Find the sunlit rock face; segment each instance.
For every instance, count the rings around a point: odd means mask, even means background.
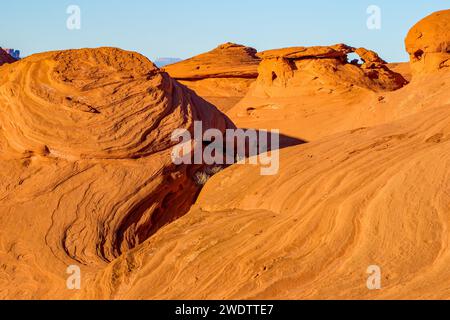
[[[269,95],[300,95],[305,92],[324,88],[335,89],[353,86],[364,88],[374,91],[392,91],[400,88],[406,84],[406,80],[400,75],[390,70],[385,62],[375,52],[362,48],[358,49],[342,44],[332,46],[298,47],[270,50],[256,54],[263,60],[259,66],[259,77],[257,82],[260,87],[259,90]],[[358,53],[363,61],[362,66],[348,62],[348,53]]]
[[[165,67],[164,70],[168,72],[171,76],[190,88],[224,112],[228,110],[238,102],[248,92],[250,85],[254,82],[258,75],[258,67],[260,60],[256,55],[256,49],[232,43],[225,43],[210,51],[180,62]]]
[[[105,264],[143,242],[161,227],[187,212],[194,201],[199,189],[193,180],[194,168],[186,165],[177,166],[173,164],[171,156],[172,147],[178,142],[172,140],[172,134],[177,128],[192,131],[194,121],[201,120],[204,129],[215,128],[224,132],[232,123],[214,107],[155,67],[149,60],[139,54],[112,48],[101,48],[41,53],[0,68],[0,227],[0,261],[10,261],[5,272],[0,270],[1,296],[15,296],[17,290],[27,289],[21,297],[36,297],[49,286],[57,287],[58,275],[64,277],[66,266],[72,263],[88,268]],[[33,286],[35,278],[48,279],[41,288]],[[14,277],[9,276],[17,270]]]
[[[409,32],[405,42],[407,51],[410,55],[410,59],[413,75],[418,76],[423,75],[450,68],[450,10],[444,10],[432,14],[417,23]]]

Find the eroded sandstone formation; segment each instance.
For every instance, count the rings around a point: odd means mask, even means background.
[[[303,47],[295,47],[265,51],[257,54],[262,60],[259,69],[258,84],[261,90],[270,95],[299,95],[306,90],[318,90],[329,89],[333,90],[345,87],[360,87],[375,91],[390,91],[398,89],[405,85],[406,81],[401,75],[391,71],[386,64],[375,52],[362,48],[356,49],[343,44],[331,46]],[[358,54],[365,63],[361,66],[348,62],[347,55],[354,52]]]
[[[272,176],[261,176],[260,166],[239,164],[230,167],[211,178],[200,192],[192,178],[200,167],[172,165],[170,134],[177,128],[192,129],[193,120],[202,120],[204,129],[217,128],[222,131],[233,126],[222,113],[139,54],[109,48],[43,53],[0,67],[0,298],[115,299],[448,299],[450,295],[449,205],[450,201],[450,73],[446,65],[448,50],[448,11],[432,15],[412,29],[407,39],[414,79],[407,86],[392,70],[411,77],[408,64],[388,64],[373,51],[341,45],[309,48],[301,47],[262,52],[259,76],[244,99],[229,112],[242,128],[280,129],[282,135],[309,142],[280,150],[279,172]],[[82,290],[69,290],[66,285],[68,265],[81,266]],[[382,290],[367,290],[368,266],[378,266],[381,270]],[[234,77],[183,80],[192,87],[195,82],[232,80],[241,79],[242,71]],[[364,63],[348,62],[347,54],[356,52]],[[217,50],[244,50],[231,44]],[[221,73],[204,71],[203,77]]]
[[[98,267],[143,242],[163,225],[184,214],[192,204],[199,189],[193,180],[195,167],[173,165],[171,157],[171,148],[176,142],[170,140],[173,132],[177,128],[193,130],[193,121],[202,120],[204,129],[216,128],[222,131],[233,125],[217,109],[155,67],[149,60],[139,54],[111,48],[101,48],[37,54],[0,69],[0,163],[2,167],[0,187],[0,261],[8,261],[5,268],[0,269],[0,297],[17,296],[17,290],[28,288],[21,297],[36,297],[47,289],[45,282],[42,287],[34,288],[34,278],[47,279],[48,285],[64,276],[67,265],[75,263],[85,268]]]
[[[256,50],[252,48],[232,43],[225,43],[211,51],[180,62],[165,67],[164,70],[168,72],[171,76],[190,88],[202,97],[214,104],[222,110],[226,111],[235,104],[247,93],[250,85],[254,82],[258,75],[258,65],[260,60],[256,55]]]
[[[91,286],[101,288],[95,292],[85,288],[89,298],[116,299],[373,299],[449,299],[450,291],[449,203],[450,173],[450,109],[447,105],[424,111],[406,119],[376,127],[350,131],[307,144],[281,150],[281,172],[276,176],[260,177],[258,167],[236,165],[214,176],[204,188],[195,206],[187,214],[128,255],[120,257],[101,273]],[[382,269],[382,290],[367,290],[368,266],[377,265]],[[135,280],[132,286],[127,284],[130,278]],[[158,268],[164,259],[164,268]]]
[[[409,32],[405,42],[407,51],[410,55],[410,62],[412,70],[414,76],[418,76],[450,68],[450,10],[445,10],[431,14],[417,23]]]
[[[233,166],[213,177],[207,184],[189,213],[157,234],[135,250],[114,261],[93,280],[91,286],[101,289],[95,291],[87,288],[84,293],[88,298],[143,299],[446,299],[450,297],[449,195],[450,178],[450,69],[441,66],[446,57],[446,30],[450,30],[450,24],[443,12],[431,16],[440,18],[432,21],[442,33],[433,34],[433,42],[426,31],[410,45],[411,53],[428,48],[419,61],[412,60],[414,76],[425,74],[399,90],[389,91],[400,86],[395,78],[390,78],[389,66],[373,52],[363,49],[356,50],[363,60],[363,65],[345,63],[347,46],[286,49],[259,54],[263,59],[258,80],[253,89],[261,89],[259,98],[249,95],[239,104],[250,128],[260,125],[298,130],[304,128],[327,127],[327,133],[309,143],[284,149],[280,153],[280,173],[273,176],[261,177],[257,166]],[[369,290],[368,279],[374,267],[381,271],[381,290]],[[314,82],[330,86],[328,92],[321,94]],[[408,74],[409,69],[402,65],[394,66]],[[165,261],[163,273],[159,267],[161,260]],[[378,79],[371,76],[374,71],[379,73]]]
[[[387,105],[386,95],[405,86],[407,82],[402,75],[391,70],[388,64],[374,52],[363,48],[357,49],[344,44],[332,45],[334,46],[295,47],[265,51],[257,54],[262,60],[259,66],[259,76],[245,97],[226,113],[238,127],[266,130],[277,128],[284,135],[302,141],[309,141],[342,131],[375,124],[383,121],[390,116],[384,112],[371,113],[366,110],[379,109]],[[349,61],[351,53],[359,54],[363,62]]]

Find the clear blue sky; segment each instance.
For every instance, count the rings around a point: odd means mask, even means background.
[[[50,50],[85,47],[113,46],[142,53],[151,59],[158,57],[175,57],[186,58],[211,49],[222,43],[229,41],[252,46],[260,50],[300,45],[324,45],[342,42],[355,46],[363,46],[379,52],[381,56],[390,61],[406,60],[403,41],[408,30],[416,22],[432,12],[450,7],[450,1],[445,0],[319,0],[315,1],[291,0],[169,0],[165,1],[147,0],[41,0],[37,1],[3,1],[0,13],[0,46],[21,49],[24,55]],[[382,30],[369,30],[366,26],[367,17],[366,8],[373,3],[382,9]],[[66,27],[66,9],[71,3],[81,7],[81,30],[70,31]]]

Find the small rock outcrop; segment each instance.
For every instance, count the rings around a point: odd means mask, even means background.
[[[407,83],[403,77],[389,69],[386,62],[379,57],[375,52],[362,48],[357,49],[343,44],[339,44],[332,46],[296,47],[265,51],[257,54],[262,60],[259,69],[258,84],[263,86],[270,91],[270,87],[284,88],[301,87],[305,89],[309,89],[328,87],[356,86],[375,91],[390,91],[398,89]],[[364,62],[362,66],[349,63],[347,58],[350,53],[357,53]]]

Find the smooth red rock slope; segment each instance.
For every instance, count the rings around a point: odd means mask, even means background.
[[[405,40],[412,66],[386,64],[374,51],[342,45],[310,48],[299,47],[263,52],[257,78],[242,101],[228,113],[242,128],[280,128],[282,134],[311,142],[280,150],[280,171],[275,176],[261,176],[259,166],[235,164],[211,178],[200,193],[191,176],[205,168],[172,165],[170,133],[176,128],[192,129],[193,120],[202,120],[204,127],[224,130],[232,125],[222,113],[138,54],[109,48],[43,53],[0,68],[0,298],[151,299],[450,299],[450,70],[447,66],[450,20],[450,10],[433,14],[415,25]],[[78,292],[66,289],[67,265],[79,265],[82,270],[82,287]],[[368,290],[368,269],[372,265],[380,266],[382,290]],[[198,81],[214,79],[231,67],[201,70]],[[361,65],[346,61],[349,52],[357,52],[365,62]],[[186,65],[181,71],[191,74],[187,82],[197,81],[194,69]],[[242,52],[245,48],[228,45],[217,50]],[[235,79],[241,79],[245,69],[238,65]],[[390,67],[410,76],[409,84]]]
[[[350,117],[353,107],[348,103],[339,111],[349,118],[343,125],[351,126],[371,116],[384,123],[342,132],[302,145],[282,150],[279,175],[262,177],[258,166],[236,165],[216,175],[206,184],[196,204],[187,215],[165,228],[141,246],[116,260],[85,288],[84,295],[94,298],[207,299],[450,299],[450,209],[450,72],[448,68],[436,68],[435,59],[422,61],[425,71],[415,70],[411,83],[398,91],[382,93],[385,98],[376,105],[364,104],[355,106],[360,110],[359,117]],[[269,70],[277,70],[277,79],[286,80],[288,90],[294,67],[284,61],[274,61]],[[369,265],[381,269],[381,290],[369,290],[367,286]],[[334,76],[352,80],[361,79],[364,71],[344,72],[342,66],[335,71]],[[433,15],[419,24],[436,23],[450,27],[446,20],[441,21]],[[336,115],[324,108],[323,115],[332,118]],[[308,61],[301,64],[323,65],[321,61]],[[432,38],[445,42],[437,33]],[[324,52],[336,55],[328,47]],[[280,58],[270,52],[269,57]],[[365,91],[354,90],[354,95]],[[437,16],[447,17],[448,12]],[[268,90],[278,91],[268,85]]]

